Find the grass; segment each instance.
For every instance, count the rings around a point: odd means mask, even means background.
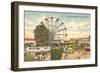
[[[24,61],[33,61],[33,59],[32,55],[28,55],[24,56]]]

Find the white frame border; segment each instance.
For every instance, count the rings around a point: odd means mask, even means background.
[[[60,7],[62,8],[58,7],[60,8],[56,7],[41,6],[31,6],[23,5],[19,5],[19,13],[18,11],[19,15],[19,19],[18,17],[19,21],[19,30],[18,28],[19,35],[18,33],[19,37],[19,48],[18,53],[19,51],[18,56],[19,69],[20,68],[28,68],[43,67],[58,66],[62,66],[66,65],[70,66],[71,65],[78,65],[91,64],[95,64],[95,24],[94,26],[95,22],[95,9],[85,9],[73,8],[69,8],[65,7],[67,8]],[[91,51],[91,59],[77,60],[70,60],[66,61],[68,60],[53,61],[47,61],[37,62],[39,61],[35,62],[24,62],[24,37],[23,39],[24,35],[24,27],[23,29],[24,25],[24,10],[39,11],[43,11],[58,12],[67,12],[82,13],[90,13],[91,19],[90,18],[91,24],[91,34],[89,35],[93,35],[91,37],[91,45],[92,43],[91,48],[92,46]]]

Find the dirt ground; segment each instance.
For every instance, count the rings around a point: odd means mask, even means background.
[[[63,60],[70,59],[89,59],[90,57],[90,51],[87,51],[82,50],[78,51],[73,51],[73,53],[67,53],[69,54],[64,53],[62,54],[62,58]]]

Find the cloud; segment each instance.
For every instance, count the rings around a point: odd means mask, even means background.
[[[34,29],[38,24],[39,26],[39,24],[42,20],[44,17],[42,17],[34,20],[27,18],[25,18],[25,27],[31,29],[31,28]]]
[[[79,23],[73,22],[68,22],[66,25],[67,29],[71,31],[80,31],[90,29],[90,27],[89,22],[85,21],[87,22],[77,22]]]
[[[80,22],[76,23],[74,22],[70,22],[66,24],[67,30],[67,35],[68,33],[67,39],[74,38],[85,38],[89,36],[90,34],[90,30],[89,32],[90,28],[89,22],[85,21],[87,22]]]
[[[34,38],[34,34],[30,32],[26,32],[28,33],[25,33],[25,38]]]
[[[43,16],[39,18],[37,18],[34,20],[28,19],[30,18],[25,18],[25,38],[34,38],[34,36],[33,32],[36,26],[40,24],[40,22],[44,20],[44,19],[47,17]]]
[[[74,38],[81,38],[88,37],[89,33],[90,26],[89,23],[90,25],[89,21],[80,22],[82,21],[79,22],[71,21],[66,23],[65,23],[67,30],[67,35],[68,33],[67,39]],[[34,38],[33,30],[34,30],[36,26],[40,24],[41,21],[45,21],[43,20],[47,17],[43,15],[44,16],[38,17],[37,16],[34,20],[27,18],[25,18],[25,37],[32,38]],[[85,30],[87,31],[82,31]],[[59,28],[61,28],[60,26]],[[55,17],[56,17],[56,16],[55,15]]]

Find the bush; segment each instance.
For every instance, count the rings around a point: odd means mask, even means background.
[[[62,55],[63,51],[63,50],[59,48],[55,48],[51,50],[51,60],[61,60]]]
[[[33,61],[33,56],[31,55],[28,55],[24,56],[24,61]]]

